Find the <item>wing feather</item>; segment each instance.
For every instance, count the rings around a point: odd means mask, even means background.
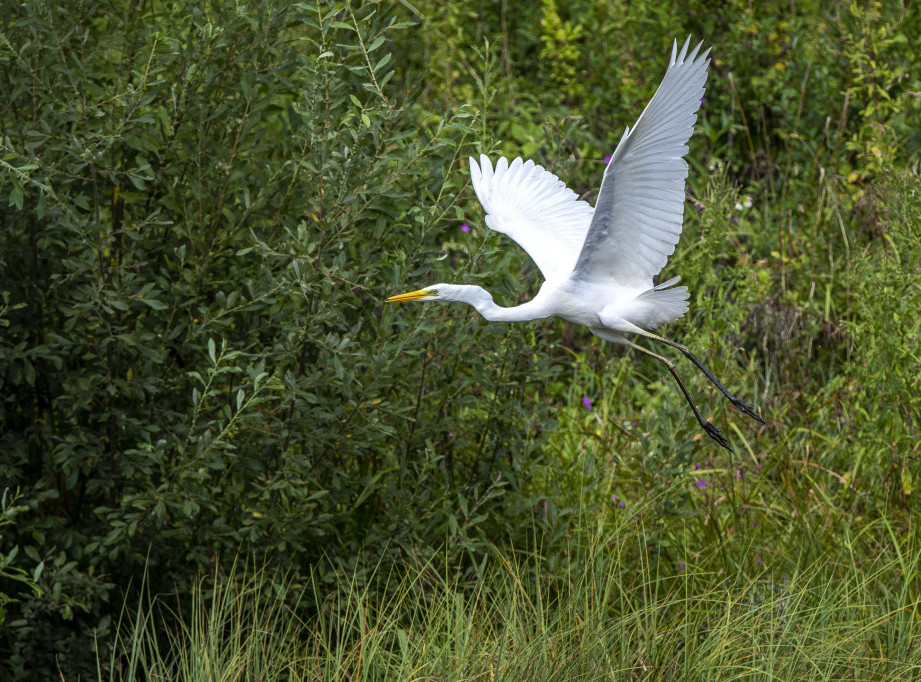
[[[473,188],[486,213],[485,223],[490,229],[508,235],[526,251],[548,280],[564,278],[570,275],[576,263],[588,232],[594,210],[587,202],[579,200],[577,195],[553,174],[533,162],[517,158],[510,163],[504,156],[497,160],[494,169],[489,157],[482,155],[478,164],[472,157],[469,161]]]
[[[706,83],[709,49],[699,54],[702,43],[689,52],[689,38],[679,52],[674,41],[670,63],[663,81],[632,129],[627,128],[604,173],[593,218],[573,275],[579,278],[596,280],[609,279],[625,286],[647,287],[673,252],[681,233],[688,167],[684,158]]]

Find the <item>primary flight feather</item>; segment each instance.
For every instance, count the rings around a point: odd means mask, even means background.
[[[675,41],[664,79],[634,126],[626,130],[605,169],[594,208],[580,198],[553,174],[531,161],[499,159],[494,168],[488,156],[470,160],[471,181],[475,192],[486,213],[486,226],[513,239],[529,254],[546,279],[532,301],[508,309],[495,304],[489,292],[475,285],[436,284],[420,290],[387,298],[387,302],[439,300],[470,303],[486,319],[498,321],[524,321],[555,316],[589,327],[598,338],[630,346],[665,363],[707,434],[728,450],[731,446],[721,432],[701,415],[670,360],[630,341],[626,334],[640,335],[675,347],[691,360],[738,409],[764,423],[752,407],[730,394],[686,347],[650,333],[654,328],[683,316],[688,308],[688,292],[677,276],[658,286],[653,281],[673,252],[681,234],[688,166],[684,158],[703,95],[709,61],[701,43],[689,52],[689,38],[679,51]]]

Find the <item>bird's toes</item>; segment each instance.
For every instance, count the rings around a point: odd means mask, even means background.
[[[728,440],[716,426],[709,421],[705,421],[703,426],[708,436],[724,448],[732,452],[733,452]]]
[[[762,424],[765,423],[763,418],[756,412],[754,407],[738,399],[733,399],[732,404],[738,409]]]

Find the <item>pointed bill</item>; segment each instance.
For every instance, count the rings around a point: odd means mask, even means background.
[[[434,296],[436,292],[434,290],[426,289],[422,289],[389,297],[385,301],[386,303],[422,300]]]

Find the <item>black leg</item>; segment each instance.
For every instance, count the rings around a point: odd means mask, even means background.
[[[642,335],[670,346],[679,350],[701,370],[705,375],[724,395],[736,408],[763,424],[765,423],[762,417],[756,412],[754,407],[737,398],[729,392],[687,347],[664,338],[657,335],[642,331]]]
[[[729,442],[717,427],[707,420],[703,418],[679,376],[672,362],[666,358],[627,340],[628,345],[645,354],[657,359],[665,364],[676,381],[684,396],[691,408],[698,422],[710,438],[714,440],[720,445],[731,452],[733,452]]]

